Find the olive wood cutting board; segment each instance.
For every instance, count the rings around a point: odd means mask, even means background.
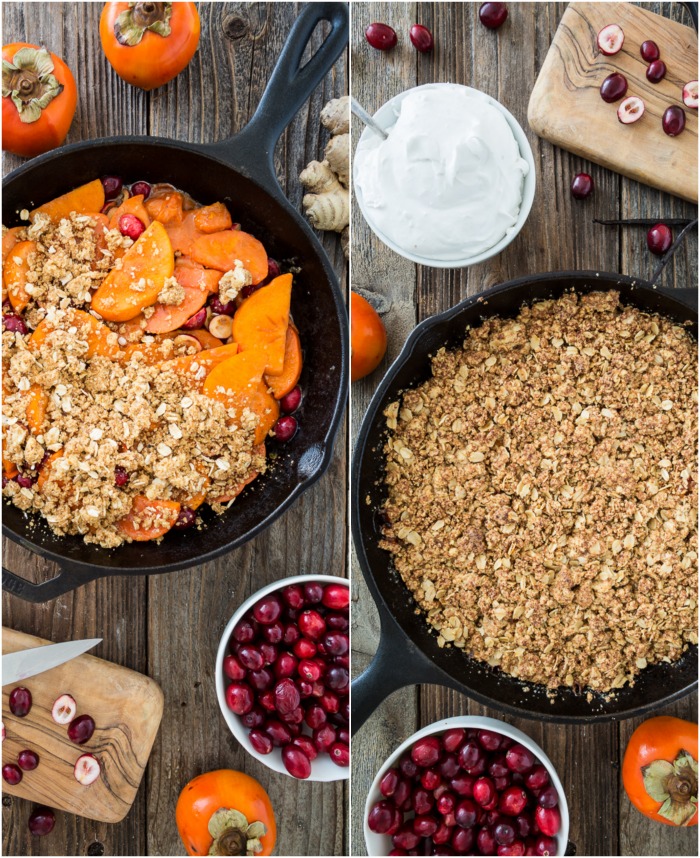
[[[41,759],[36,770],[24,772],[22,781],[14,787],[2,782],[3,792],[99,821],[115,824],[126,816],[134,800],[160,724],[163,708],[163,695],[159,686],[146,676],[88,654],[84,654],[55,668],[20,682],[32,692],[33,704],[27,716],[19,719],[10,713],[8,700],[14,684],[3,687],[2,718],[7,733],[2,748],[2,764],[17,762],[17,754],[23,749],[34,749]],[[69,740],[66,726],[55,723],[51,714],[53,702],[61,693],[69,693],[75,698],[78,709],[76,715],[89,714],[97,725],[92,737],[85,745],[76,745]],[[88,787],[78,783],[73,774],[74,763],[82,753],[92,753],[99,759],[102,769],[100,777]],[[46,640],[2,627],[2,648],[3,654],[52,643]]]
[[[638,181],[696,203],[698,199],[698,111],[684,107],[681,91],[685,83],[698,78],[698,46],[696,30],[627,3],[571,3],[563,15],[531,95],[528,110],[529,125],[541,137],[573,153]],[[609,105],[600,98],[599,89],[603,80],[614,72],[621,72],[628,80],[628,94],[643,98],[646,107],[644,116],[634,124],[624,125],[617,118],[618,102]],[[655,42],[668,69],[665,78],[656,85],[646,79],[647,64],[639,54],[641,43],[649,38]],[[618,23],[626,34],[622,50],[613,56],[602,55],[597,44],[597,33],[609,23]],[[678,137],[669,137],[662,131],[661,118],[666,108],[673,104],[685,109],[687,126]]]

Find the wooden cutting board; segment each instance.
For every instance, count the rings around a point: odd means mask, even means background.
[[[2,746],[2,764],[17,762],[17,754],[23,749],[34,749],[41,759],[36,770],[23,773],[23,780],[15,787],[2,782],[3,792],[99,821],[114,823],[123,819],[134,801],[161,719],[163,708],[163,693],[151,678],[85,653],[64,664],[20,682],[32,692],[33,704],[27,717],[17,718],[9,712],[9,695],[15,685],[3,686],[2,718],[7,733]],[[78,714],[89,714],[95,720],[96,728],[92,738],[83,746],[72,743],[67,737],[67,727],[54,723],[50,708],[61,693],[69,693],[76,699]],[[74,763],[82,753],[92,753],[100,760],[102,771],[99,779],[89,786],[80,785],[73,776]],[[2,628],[2,653],[49,644],[46,640],[9,629]]]
[[[698,42],[695,30],[627,3],[571,3],[563,15],[531,95],[528,110],[529,125],[540,136],[565,149],[626,176],[696,203],[698,199],[698,110],[684,108],[681,91],[685,83],[698,78]],[[601,82],[612,72],[621,72],[628,80],[628,95],[639,95],[646,104],[645,114],[636,124],[622,125],[617,118],[617,103],[607,105],[599,95]],[[658,84],[651,84],[645,77],[647,65],[638,53],[642,42],[649,39],[656,42],[667,68],[666,77]],[[597,47],[597,33],[609,23],[619,23],[625,34],[623,49],[615,55],[605,57]],[[672,105],[683,107],[686,113],[686,127],[678,137],[671,138],[662,131],[661,118],[666,108]]]

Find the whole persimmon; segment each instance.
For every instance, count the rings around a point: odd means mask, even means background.
[[[66,137],[75,113],[77,101],[76,83],[68,66],[56,55],[43,48],[26,43],[13,43],[2,47],[3,68],[2,75],[2,150],[24,157],[32,157],[48,151],[62,144]]]
[[[243,772],[224,769],[201,774],[190,781],[181,791],[176,808],[176,824],[187,853],[192,856],[254,854],[264,856],[271,856],[276,840],[276,825],[272,806],[268,795],[258,781]]]
[[[103,50],[108,60],[118,75],[128,83],[147,91],[163,85],[180,73],[189,63],[197,48],[200,36],[200,21],[195,2],[150,2],[105,2],[100,21],[100,36]]]
[[[386,351],[387,341],[386,331],[383,323],[376,311],[367,300],[357,293],[351,292],[351,380],[355,381],[364,377],[374,371],[381,361]]]

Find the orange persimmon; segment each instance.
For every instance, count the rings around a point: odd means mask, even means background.
[[[53,222],[57,222],[75,212],[79,214],[93,214],[101,211],[105,203],[104,189],[101,180],[96,179],[48,202],[38,207],[29,214],[32,219],[39,212],[46,214]]]
[[[622,779],[625,790],[632,804],[644,815],[655,821],[674,826],[697,826],[698,742],[698,724],[668,716],[659,716],[644,721],[633,733],[626,748],[622,768]]]
[[[174,276],[185,291],[184,299],[176,305],[155,304],[153,313],[147,322],[146,331],[150,333],[168,333],[174,331],[186,322],[203,307],[210,293],[215,290],[221,275],[220,272],[178,262],[174,269]]]
[[[28,400],[26,408],[26,417],[27,425],[32,434],[37,435],[41,433],[46,417],[49,400],[49,396],[46,390],[37,384],[32,384],[28,392]]]
[[[167,193],[154,195],[150,197],[144,204],[147,211],[152,220],[156,220],[165,225],[178,224],[182,222],[183,218],[183,198],[182,194],[176,191],[168,191]]]
[[[166,231],[160,222],[154,221],[124,254],[121,269],[113,268],[93,295],[91,305],[93,310],[109,321],[123,322],[134,318],[146,307],[154,304],[168,277],[172,276],[174,268],[174,257],[171,244]],[[139,291],[132,287],[139,285]]]
[[[282,398],[293,389],[299,380],[302,371],[303,361],[300,337],[295,327],[290,323],[287,329],[284,359],[281,375],[264,377],[274,397],[278,400]]]
[[[351,380],[355,381],[364,377],[374,371],[381,361],[386,351],[387,343],[386,330],[378,314],[365,298],[352,291],[351,301]]]
[[[237,260],[241,261],[244,267],[251,273],[253,286],[266,279],[268,272],[268,258],[264,247],[258,239],[240,230],[229,229],[208,234],[201,234],[192,242],[190,253],[192,259],[208,268],[212,268],[225,272],[233,269]]]
[[[234,356],[238,353],[238,343],[229,343],[213,349],[207,349],[192,355],[186,355],[171,359],[163,363],[162,367],[163,371],[172,371],[183,376],[194,390],[201,391],[207,376],[216,366]]]
[[[22,241],[15,244],[4,263],[3,270],[3,282],[13,309],[20,312],[27,307],[30,297],[26,289],[27,283],[27,275],[30,269],[29,256],[36,251],[36,241]]]
[[[233,339],[239,344],[241,352],[249,350],[258,350],[266,355],[266,375],[280,375],[283,370],[286,347],[286,336],[289,323],[289,314],[292,284],[292,274],[283,274],[258,290],[245,300],[233,318],[232,333]]]
[[[276,826],[274,814],[269,797],[259,782],[243,772],[223,769],[199,775],[189,782],[180,793],[176,808],[176,822],[179,834],[189,856],[205,856],[209,854],[230,855],[246,854],[247,841],[258,840],[262,849],[256,855],[267,856],[272,854],[276,840]],[[214,854],[209,850],[216,846]]]
[[[77,103],[77,90],[75,81],[69,68],[58,56],[42,48],[26,43],[14,43],[2,47],[2,59],[10,66],[3,69],[3,89],[9,93],[2,96],[2,149],[23,157],[33,157],[48,151],[62,144],[66,137],[74,116]]]
[[[151,224],[151,219],[144,205],[144,199],[143,195],[138,195],[128,198],[120,205],[109,211],[109,229],[118,229],[121,216],[125,214],[133,214],[147,227]]]
[[[167,533],[178,518],[181,506],[179,502],[164,500],[151,500],[144,496],[138,495],[134,497],[131,511],[116,524],[122,534],[136,541],[147,541],[160,538]]]
[[[223,346],[224,342],[212,335],[209,331],[204,328],[191,330],[181,329],[170,333],[166,336],[176,336],[180,334],[185,334],[190,335],[199,340],[204,350],[211,350]]]
[[[96,356],[106,357],[114,359],[120,356],[122,351],[118,343],[117,335],[91,314],[85,311],[76,309],[69,309],[66,314],[63,327],[69,329],[73,327],[77,328],[76,337],[87,341],[88,347],[86,355],[89,358]],[[37,351],[51,333],[56,329],[53,323],[44,318],[37,326],[30,338],[28,345],[30,349]]]
[[[24,228],[25,227],[14,227],[3,232],[2,239],[2,262],[4,263],[9,253],[12,249],[20,240],[20,235]]]
[[[100,37],[103,50],[109,62],[119,76],[128,83],[148,91],[163,85],[180,73],[189,63],[197,48],[200,35],[200,19],[194,2],[155,3],[143,2],[106,2],[100,20]]]
[[[231,216],[228,210],[224,204],[219,201],[211,205],[201,207],[195,210],[194,217],[194,225],[200,232],[208,234],[230,229],[232,228],[233,224]]]

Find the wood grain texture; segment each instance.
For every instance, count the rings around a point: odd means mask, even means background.
[[[278,827],[277,855],[340,855],[349,853],[346,824],[348,789],[344,784],[311,784],[276,775],[253,759],[230,735],[218,709],[213,674],[219,635],[240,602],[270,581],[302,572],[346,575],[347,432],[341,426],[329,471],[262,535],[233,554],[203,566],[164,576],[103,579],[46,605],[33,606],[3,593],[4,621],[10,626],[58,640],[102,635],[106,658],[152,676],[165,692],[165,716],[131,814],[112,827],[60,813],[51,837],[31,839],[25,825],[31,806],[13,798],[3,809],[4,854],[29,855],[185,855],[173,821],[178,794],[187,781],[203,771],[223,767],[240,768],[260,780],[271,796]],[[199,49],[188,68],[171,83],[148,94],[129,87],[116,76],[101,52],[97,27],[101,3],[7,3],[2,4],[4,39],[44,42],[78,72],[79,107],[67,142],[125,133],[158,135],[196,142],[217,142],[243,127],[252,115],[286,37],[302,3],[198,3],[202,29]],[[303,189],[296,178],[306,164],[321,155],[329,136],[318,120],[325,101],[347,92],[346,56],[342,56],[292,122],[275,148],[275,166],[285,194],[300,212]],[[7,541],[4,563],[31,581],[43,581],[55,574],[55,568]],[[319,238],[344,287],[345,261],[337,235],[319,232]],[[311,51],[320,44],[326,29],[321,25],[313,37]],[[5,173],[24,162],[9,155],[5,160]]]
[[[695,30],[628,3],[571,3],[563,16],[530,98],[528,120],[533,130],[542,137],[576,154],[624,175],[694,202],[698,201],[698,174],[697,167],[698,123],[697,111],[683,107],[682,88],[689,81],[697,78],[698,64],[697,34]],[[600,97],[600,85],[606,77],[615,72],[623,73],[629,83],[627,95],[641,96],[645,104],[645,114],[638,122],[624,126],[617,118],[618,103],[606,104]],[[649,39],[655,41],[667,66],[666,76],[657,84],[649,82],[646,77],[647,64],[639,53],[640,44]],[[625,37],[623,49],[613,56],[603,55],[597,45],[597,34],[605,25],[615,22],[622,27]],[[661,128],[661,116],[671,104],[686,109],[686,128],[677,138],[669,138]]]
[[[384,362],[372,376],[351,386],[352,431],[355,438],[371,395],[417,321],[453,306],[459,301],[506,280],[526,274],[565,269],[613,271],[650,278],[659,261],[646,250],[645,230],[595,226],[592,218],[647,217],[695,217],[695,207],[675,197],[623,177],[538,138],[526,123],[528,98],[566,7],[565,3],[508,3],[509,20],[496,32],[485,30],[478,21],[478,3],[354,3],[351,45],[353,95],[371,112],[405,88],[435,81],[448,81],[476,87],[501,101],[527,131],[537,169],[537,189],[532,211],[522,233],[501,255],[478,266],[459,270],[437,270],[411,264],[382,245],[368,228],[356,206],[353,215],[352,283],[365,289],[387,325],[389,344]],[[696,855],[698,838],[693,830],[676,830],[652,823],[632,808],[621,786],[619,772],[623,749],[636,722],[566,726],[507,718],[539,743],[553,762],[565,786],[571,817],[570,837],[580,855]],[[481,714],[503,719],[498,710],[476,704],[467,697],[438,685],[403,688],[386,699],[356,736],[362,752],[353,754],[352,855],[366,855],[362,830],[363,804],[375,773],[391,751],[417,729],[439,719],[460,714]],[[356,674],[368,664],[379,640],[378,614],[353,556],[353,669]],[[690,237],[663,274],[664,286],[697,284],[697,236]],[[381,55],[366,44],[363,31],[372,20],[390,23],[400,38],[394,51]],[[429,55],[416,54],[406,35],[415,22],[431,27],[436,49]],[[572,199],[569,188],[573,175],[582,170],[592,173],[596,192],[583,203]],[[663,713],[697,720],[697,694],[663,709]],[[688,26],[691,20],[679,5],[643,4],[645,9],[668,14]],[[353,141],[360,135],[354,122]]]
[[[27,716],[18,719],[9,712],[9,697],[13,685],[3,687],[3,714],[7,735],[2,747],[3,763],[14,763],[19,752],[25,749],[36,750],[41,762],[36,770],[26,773],[19,785],[2,787],[8,794],[99,821],[112,823],[121,821],[129,811],[138,790],[161,719],[163,708],[163,694],[157,684],[148,677],[87,653],[21,683],[32,692],[33,704]],[[85,745],[78,746],[68,739],[67,726],[56,724],[51,714],[54,701],[63,693],[69,693],[75,698],[78,708],[76,715],[89,714],[95,721],[95,733]],[[74,763],[82,753],[93,753],[101,762],[101,777],[88,788],[78,783],[73,774]],[[48,645],[51,641],[3,627],[2,638],[3,654]]]

